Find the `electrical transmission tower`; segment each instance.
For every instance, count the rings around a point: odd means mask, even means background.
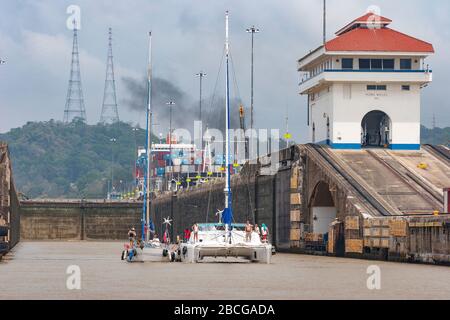
[[[75,118],[79,118],[86,122],[86,116],[81,80],[79,60],[78,41],[77,30],[78,30],[75,19],[73,21],[73,41],[72,56],[70,76],[68,89],[64,113],[64,122],[68,123]]]
[[[102,109],[100,120],[101,123],[114,123],[119,122],[118,108],[117,105],[115,85],[114,70],[113,62],[112,43],[112,30],[113,29],[109,28],[109,35],[107,61],[106,74],[103,100]]]

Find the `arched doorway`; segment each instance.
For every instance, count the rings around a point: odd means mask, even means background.
[[[361,143],[362,147],[377,147],[388,148],[390,144],[391,132],[391,121],[388,115],[381,111],[376,110],[370,112],[366,114],[362,120],[361,124],[362,130],[362,139]]]
[[[326,182],[320,181],[316,186],[312,195],[310,202],[311,223],[312,231],[313,233],[324,234],[328,233],[329,228],[330,224],[334,221],[337,215],[337,210],[335,206],[334,202],[329,186]]]

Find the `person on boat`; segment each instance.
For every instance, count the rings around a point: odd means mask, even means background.
[[[166,229],[163,235],[163,242],[167,244],[168,246],[170,243],[170,237],[168,229],[167,231]]]
[[[134,242],[136,237],[136,232],[134,227],[133,227],[128,231],[128,235],[130,243],[130,247],[133,247],[134,246]]]
[[[190,238],[191,234],[191,232],[189,228],[186,228],[184,231],[184,236],[185,242],[188,242]]]
[[[261,231],[257,223],[256,225],[255,223],[254,230],[258,235],[258,238],[261,239]]]
[[[245,226],[245,241],[247,242],[251,242],[251,237],[253,230],[253,224],[252,226],[248,220],[247,221],[247,222]]]
[[[192,228],[194,235],[194,242],[195,244],[198,240],[198,236],[199,228],[197,223],[195,223],[192,227]]]
[[[266,242],[268,241],[267,239],[269,232],[268,227],[263,222],[261,229],[262,238],[262,242]]]

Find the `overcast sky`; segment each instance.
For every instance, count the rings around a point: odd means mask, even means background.
[[[122,120],[143,123],[143,113],[133,111],[126,105],[130,94],[122,80],[125,76],[141,80],[146,71],[148,31],[153,30],[153,56],[154,76],[168,80],[193,99],[198,96],[198,79],[194,75],[201,70],[207,73],[204,83],[204,93],[207,98],[213,94],[223,49],[224,11],[230,10],[230,33],[232,54],[240,96],[248,108],[250,100],[250,36],[244,30],[253,24],[262,30],[255,38],[255,122],[258,127],[284,129],[286,111],[289,107],[289,128],[298,142],[306,142],[306,100],[298,95],[296,60],[307,52],[320,44],[322,36],[322,0],[187,0],[69,1],[1,0],[0,23],[0,58],[8,62],[0,66],[0,133],[22,125],[29,121],[62,120],[69,77],[72,39],[72,31],[66,28],[67,7],[72,4],[81,7],[81,27],[79,41],[82,80],[88,123],[97,123],[100,117],[104,83],[108,26],[113,29],[115,67],[119,113]],[[328,39],[332,38],[336,30],[362,14],[372,5],[380,7],[382,15],[392,19],[392,28],[433,43],[437,54],[427,60],[433,70],[433,83],[423,91],[422,123],[430,127],[435,112],[438,126],[450,126],[450,100],[447,95],[450,84],[450,20],[448,16],[450,5],[449,0],[398,0],[394,1],[328,0]],[[223,85],[220,80],[216,95],[222,95]],[[165,122],[161,121],[159,132],[167,131]],[[209,102],[204,101],[206,110]]]

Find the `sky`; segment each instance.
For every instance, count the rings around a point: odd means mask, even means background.
[[[72,4],[80,7],[81,28],[79,38],[81,75],[88,123],[97,123],[100,118],[106,67],[108,27],[113,30],[113,47],[119,114],[121,120],[144,126],[144,113],[132,106],[134,92],[126,81],[142,81],[146,73],[149,30],[153,35],[153,75],[168,82],[190,99],[190,104],[174,110],[181,122],[185,113],[198,113],[194,102],[199,100],[199,79],[195,76],[200,70],[208,74],[203,80],[204,112],[218,112],[209,110],[212,96],[224,96],[223,71],[219,73],[224,37],[224,14],[227,9],[230,13],[230,39],[233,62],[232,83],[233,98],[242,100],[247,109],[250,103],[250,63],[251,39],[245,28],[255,25],[261,30],[255,37],[255,80],[254,84],[255,126],[261,128],[279,128],[284,131],[286,114],[289,114],[289,130],[297,142],[307,142],[306,113],[306,99],[298,94],[299,75],[296,68],[297,59],[319,46],[322,40],[322,0],[134,0],[122,1],[0,0],[0,59],[7,61],[0,66],[0,129],[2,133],[31,121],[62,120],[69,78],[72,41],[72,31],[65,26],[70,16],[66,9]],[[446,0],[381,0],[377,1],[355,0],[327,0],[327,39],[333,38],[335,31],[374,6],[378,7],[381,14],[393,20],[392,28],[432,43],[437,53],[426,61],[433,70],[433,83],[422,91],[422,124],[431,127],[434,113],[437,127],[450,126],[450,99],[446,98],[450,79],[450,21],[447,16],[450,11],[450,2]],[[168,122],[162,112],[163,106],[155,106],[155,116],[161,133],[168,131]],[[194,124],[177,123],[177,126]]]

